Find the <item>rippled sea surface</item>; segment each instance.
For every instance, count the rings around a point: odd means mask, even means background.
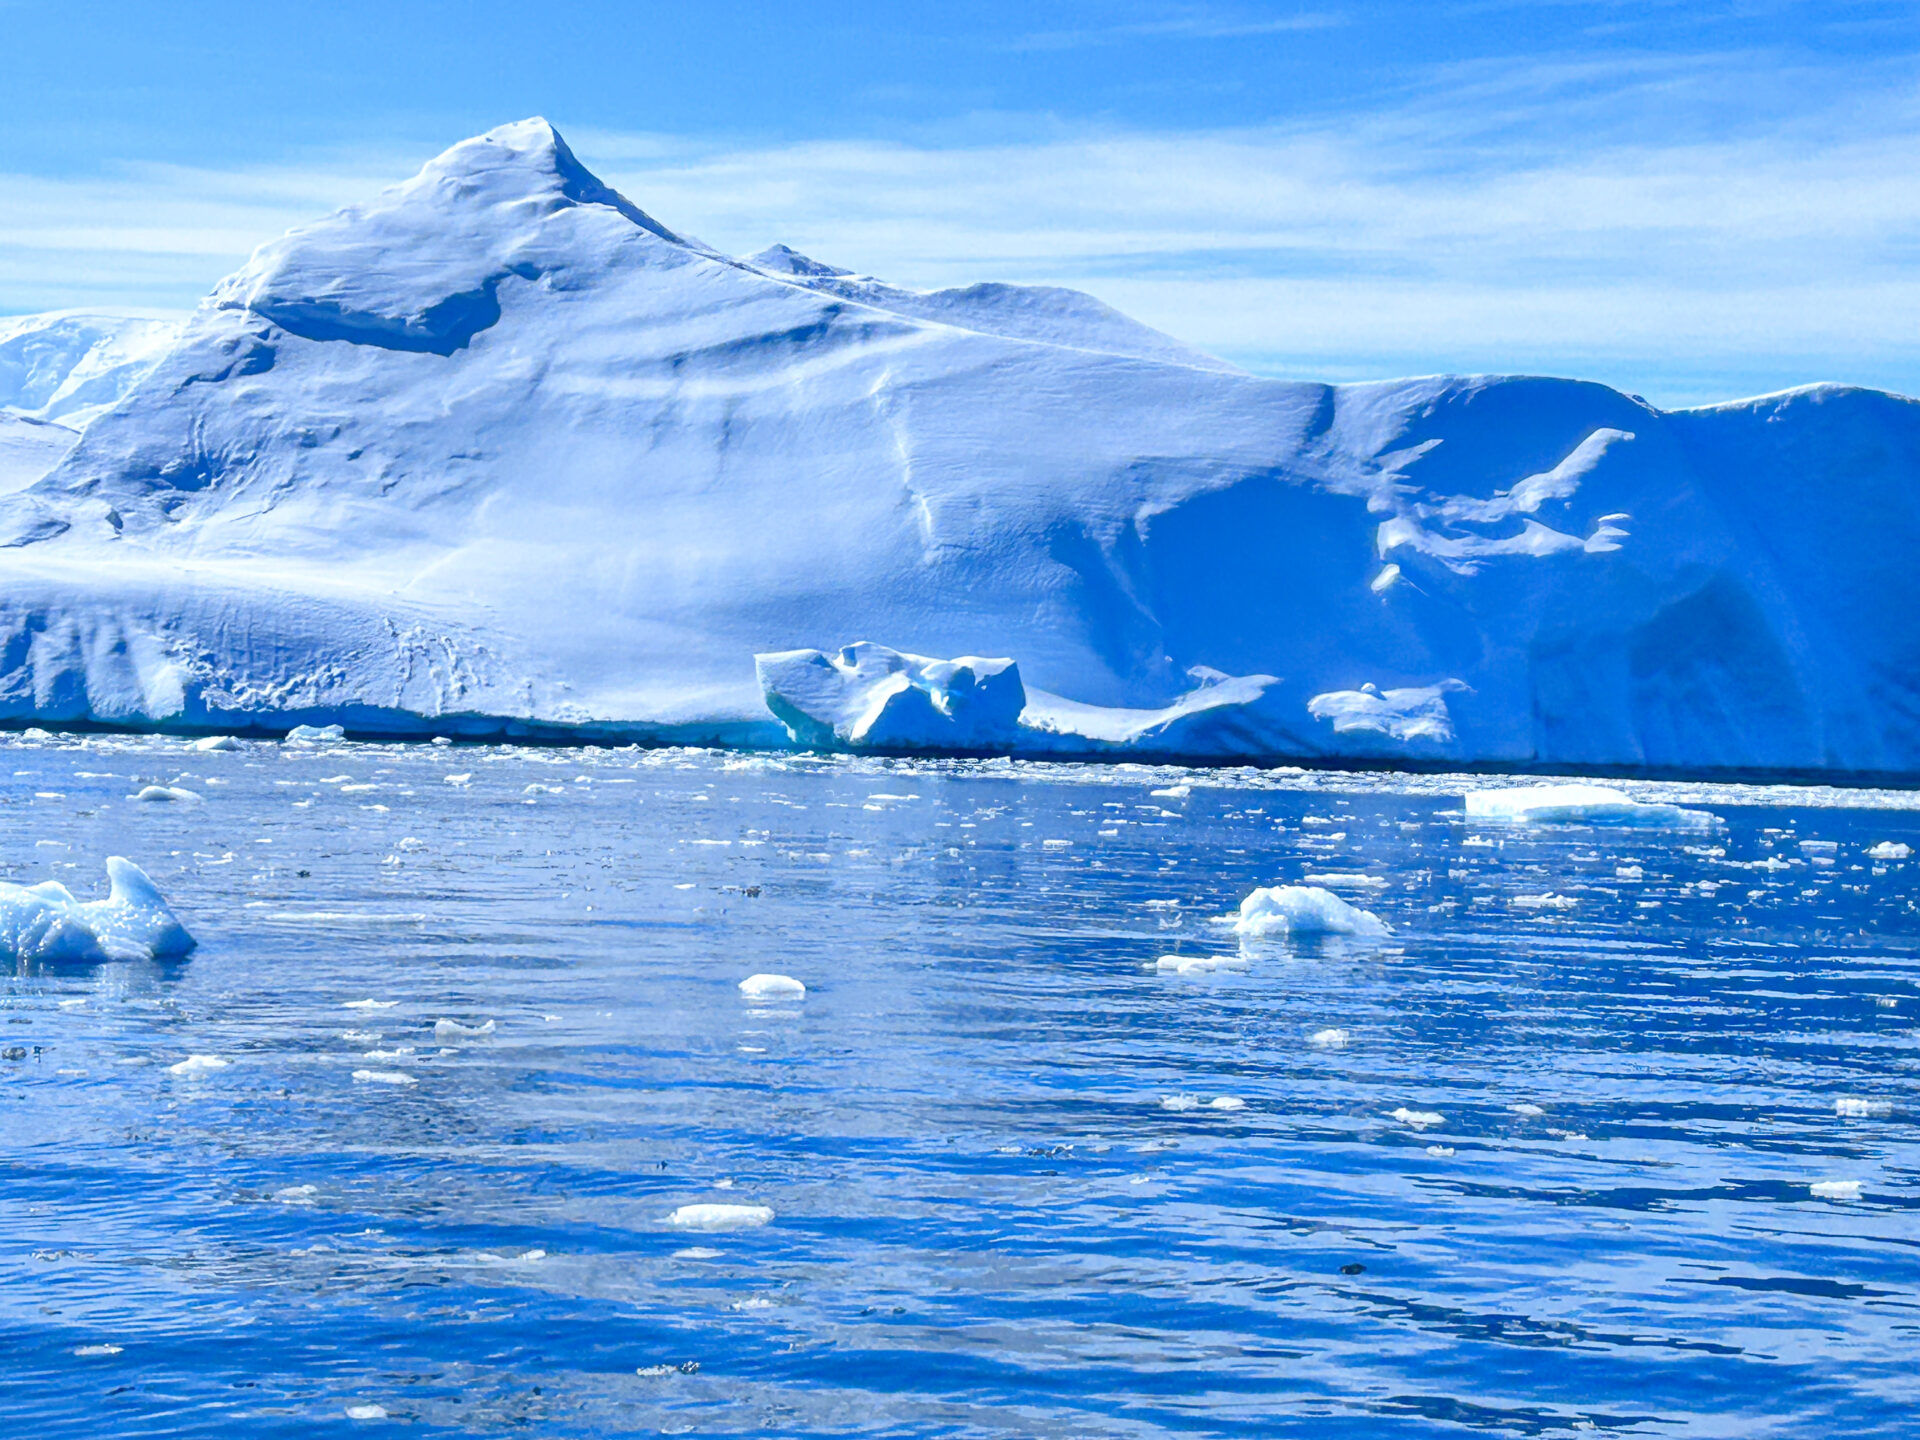
[[[1448,1435],[1915,1436],[1920,1330],[1920,861],[1869,857],[1881,841],[1920,846],[1920,797],[1868,792],[1632,786],[1721,816],[1712,833],[1467,821],[1459,779],[744,757],[701,752],[254,744],[220,755],[149,737],[0,740],[3,874],[99,894],[110,852],[146,866],[202,944],[184,963],[31,970],[0,980],[0,1419],[12,1435],[609,1434],[1408,1437]],[[1325,876],[1395,928],[1388,942],[1239,945],[1211,923],[1253,887]],[[763,1226],[692,1231],[667,1217],[697,1203],[768,1208]],[[804,981],[804,1000],[750,1001],[737,982],[764,971]],[[1234,967],[1182,975],[1153,968],[1162,955],[1233,957]],[[202,801],[131,802],[147,782],[191,790]]]

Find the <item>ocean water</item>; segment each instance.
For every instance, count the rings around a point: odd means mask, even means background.
[[[1879,842],[1920,843],[1917,795],[1733,787],[1629,786],[1719,816],[1707,832],[1468,821],[1458,778],[756,757],[700,752],[264,744],[200,755],[173,739],[0,740],[4,876],[99,893],[107,853],[144,865],[202,943],[185,962],[16,970],[0,986],[0,1421],[23,1437],[366,1434],[1419,1437],[1448,1435],[1915,1436],[1920,1396],[1920,862],[1870,857]],[[1394,927],[1387,940],[1241,944],[1214,923],[1252,888],[1319,877]],[[690,1205],[745,1206],[746,1228],[688,1229],[668,1217]],[[805,999],[753,1001],[737,983],[756,972],[799,978]],[[1165,954],[1228,959],[1202,974],[1156,970]],[[202,801],[132,802],[146,783],[179,786]]]

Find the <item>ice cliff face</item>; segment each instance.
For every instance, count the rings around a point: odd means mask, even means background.
[[[392,733],[554,730],[720,741],[785,741],[794,715],[824,715],[812,742],[934,747],[965,728],[968,748],[1443,760],[1920,774],[1920,403],[1875,392],[1821,386],[1704,410],[1664,413],[1597,384],[1530,378],[1440,378],[1335,388],[1245,376],[1074,292],[1011,286],[907,292],[782,249],[732,260],[654,220],[593,178],[544,122],[526,121],[454,147],[405,185],[263,247],[38,485],[0,500],[0,716],[238,727],[323,718]],[[814,701],[763,684],[753,658],[857,642],[896,649],[918,677],[933,657],[1009,656],[1027,708],[1009,725],[998,700],[960,725],[916,679],[855,739],[874,698],[849,692],[809,711],[831,677],[812,661],[787,666]]]

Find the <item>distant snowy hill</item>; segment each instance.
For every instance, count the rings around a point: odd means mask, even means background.
[[[1071,291],[993,284],[921,295],[777,248],[734,260],[674,232],[602,185],[540,120],[458,144],[406,184],[260,248],[38,484],[0,500],[0,716],[212,727],[332,719],[366,731],[589,734],[931,748],[1898,773],[1920,775],[1920,402],[1820,386],[1704,410],[1664,413],[1597,384],[1533,378],[1439,378],[1339,387],[1252,378]]]
[[[0,410],[78,429],[123,397],[177,338],[183,324],[181,317],[150,313],[131,314],[70,310],[20,317],[0,317]]]

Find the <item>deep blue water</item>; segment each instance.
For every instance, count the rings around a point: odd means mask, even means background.
[[[1715,834],[1468,823],[1447,779],[1057,766],[781,761],[700,753],[351,746],[192,755],[178,741],[96,737],[0,745],[5,876],[97,892],[109,852],[145,865],[202,943],[187,962],[36,971],[0,981],[0,1422],[14,1435],[617,1434],[1422,1437],[1444,1435],[1915,1436],[1920,1315],[1920,863],[1867,859],[1878,841],[1920,842],[1919,796],[1731,788],[1685,793],[1726,822]],[[1341,892],[1395,926],[1391,942],[1268,944],[1212,975],[1155,973],[1158,955],[1233,953],[1232,936],[1206,923],[1257,885],[1365,873]],[[765,1227],[708,1234],[675,1230],[668,1213],[701,1201],[771,1207]],[[804,1002],[751,1003],[736,982],[763,970],[804,980]],[[149,780],[200,792],[204,805],[130,803]],[[1840,1097],[1890,1103],[1890,1115],[1837,1116]],[[1857,1179],[1859,1199],[1816,1198],[1812,1184]],[[171,1069],[193,1054],[230,1062],[194,1075]],[[436,1038],[442,1017],[494,1034]]]

